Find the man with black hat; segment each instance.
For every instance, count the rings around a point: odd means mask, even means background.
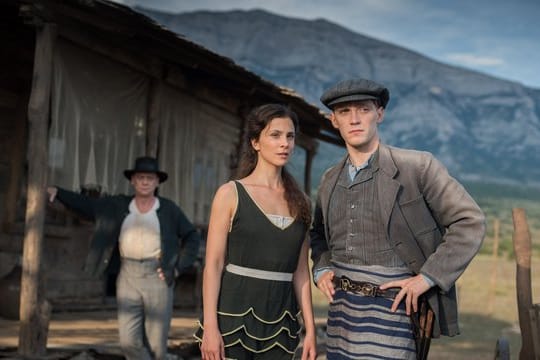
[[[360,358],[377,358],[422,359],[427,357],[430,336],[459,334],[455,283],[479,249],[485,233],[485,219],[484,214],[462,185],[449,175],[445,167],[429,153],[392,147],[379,142],[378,126],[383,120],[389,97],[389,90],[378,83],[364,79],[352,79],[339,82],[325,91],[320,101],[331,110],[330,120],[345,142],[347,154],[338,164],[327,170],[321,179],[311,236],[314,279],[318,287],[330,301],[327,331],[327,359]]]
[[[118,245],[121,258],[120,271],[117,280],[117,299],[120,346],[127,359],[165,359],[167,351],[167,339],[172,315],[175,269],[181,271],[189,266],[195,261],[198,251],[200,240],[199,234],[178,206],[170,200],[156,195],[156,191],[160,183],[166,181],[168,175],[159,169],[157,159],[150,157],[141,157],[136,159],[134,168],[125,170],[124,174],[134,188],[134,196],[119,195],[96,198],[89,197],[57,187],[51,187],[47,189],[50,201],[58,200],[72,210],[95,221],[96,226],[94,235],[84,269],[93,275],[102,274],[107,267],[114,249]],[[179,255],[183,246],[182,256]]]

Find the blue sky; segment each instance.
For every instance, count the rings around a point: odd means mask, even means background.
[[[540,16],[540,1],[534,0],[370,0],[187,0],[114,0],[129,6],[137,5],[173,13],[200,10],[222,11],[236,9],[263,9],[286,16],[307,19],[324,18],[359,33],[405,47],[442,62],[475,70],[504,79],[515,81],[528,86],[540,89]]]

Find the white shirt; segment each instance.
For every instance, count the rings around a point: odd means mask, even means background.
[[[154,204],[150,210],[145,213],[141,213],[137,207],[134,198],[129,205],[129,213],[124,220],[122,224],[119,240],[120,256],[132,259],[142,259],[159,257],[161,252],[161,247],[160,226],[156,211],[159,207],[159,200],[157,197]]]
[[[284,229],[290,225],[294,220],[294,218],[286,216],[269,214],[266,214],[266,215],[274,225],[282,229]]]

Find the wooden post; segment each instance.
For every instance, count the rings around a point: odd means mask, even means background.
[[[315,153],[313,150],[306,150],[306,160],[304,174],[304,191],[307,195],[309,198],[311,194],[311,175],[313,160]]]
[[[36,41],[32,87],[28,109],[29,132],[28,145],[28,180],[25,231],[23,253],[21,284],[19,344],[18,349],[19,354],[26,357],[45,356],[51,307],[43,296],[44,289],[41,271],[41,263],[43,239],[43,230],[46,196],[47,166],[47,131],[49,116],[53,51],[56,35],[56,26],[51,24],[47,24],[36,28]]]
[[[520,360],[527,360],[534,359],[534,354],[530,313],[532,306],[531,273],[531,240],[525,210],[515,207],[512,211],[514,226],[513,241],[517,267],[516,274],[517,299],[519,320],[521,332],[522,344],[519,357]]]
[[[530,315],[532,327],[532,335],[534,352],[535,356],[534,360],[540,360],[540,304],[534,304],[530,311]]]
[[[498,252],[499,242],[500,220],[496,217],[493,224],[494,230],[493,246],[492,257],[492,267],[493,267],[491,275],[490,290],[488,305],[487,310],[488,308],[488,314],[491,314],[493,311],[496,294],[497,277],[498,269]]]
[[[318,145],[313,139],[302,133],[298,133],[296,140],[296,146],[299,146],[305,150],[306,157],[305,161],[304,174],[304,181],[303,185],[304,187],[304,191],[309,197],[311,190],[311,174],[313,161],[314,157],[317,152]]]

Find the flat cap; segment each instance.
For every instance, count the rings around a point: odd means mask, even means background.
[[[373,99],[374,100],[379,100],[381,106],[385,108],[389,100],[389,92],[387,88],[373,81],[365,79],[350,79],[348,80],[341,81],[324,91],[320,99],[324,105],[331,109],[338,103]]]

